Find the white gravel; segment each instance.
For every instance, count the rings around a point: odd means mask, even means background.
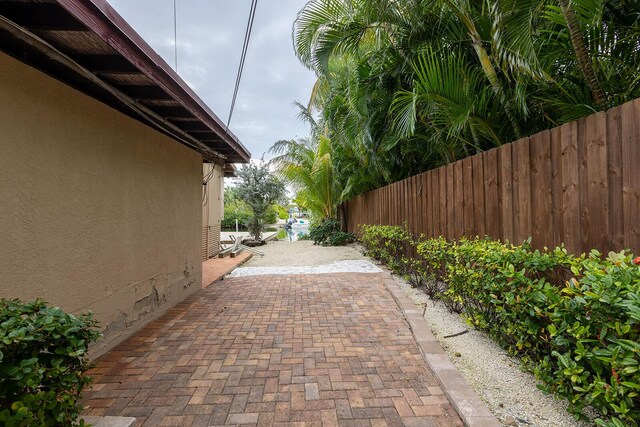
[[[268,267],[243,267],[235,269],[228,277],[234,277],[260,275],[275,275],[298,274],[311,274],[334,273],[379,273],[383,271],[368,260],[345,260],[343,261],[335,261],[329,264],[302,266]]]
[[[506,425],[517,426],[553,427],[588,426],[589,424],[575,420],[566,410],[566,402],[544,394],[536,387],[537,383],[534,376],[520,369],[519,360],[509,355],[484,333],[474,329],[465,323],[462,317],[454,313],[450,313],[440,301],[433,301],[421,290],[413,288],[402,279],[394,275],[395,279],[408,297],[412,299],[416,305],[421,308],[426,304],[425,318],[430,325],[433,333],[440,342],[452,361],[479,396],[500,421]],[[469,333],[445,339],[444,336],[460,332],[466,329]]]

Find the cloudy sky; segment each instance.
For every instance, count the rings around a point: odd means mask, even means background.
[[[297,13],[307,0],[260,0],[258,5],[242,79],[230,127],[252,154],[252,158],[260,158],[276,140],[307,136],[308,127],[296,118],[297,110],[292,104],[297,100],[306,105],[315,79],[314,74],[301,65],[294,54],[291,38],[291,27]],[[178,73],[225,123],[228,118],[251,0],[177,0]],[[173,67],[174,61],[173,0],[107,0],[146,41]]]

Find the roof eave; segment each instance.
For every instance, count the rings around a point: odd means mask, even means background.
[[[251,155],[238,139],[194,92],[179,76],[126,22],[105,0],[56,0],[59,4],[79,21],[155,82],[158,86],[183,105],[188,111],[218,134],[226,144],[234,150],[245,162],[249,162]]]

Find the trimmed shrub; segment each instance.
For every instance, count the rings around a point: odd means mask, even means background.
[[[309,238],[313,240],[315,244],[319,244],[325,246],[342,246],[354,242],[356,238],[353,233],[344,232],[340,230],[340,224],[336,219],[328,218],[317,224],[312,224],[309,230]]]
[[[88,345],[100,336],[91,314],[76,316],[64,312],[58,307],[48,307],[42,299],[30,303],[2,299],[0,305],[0,424],[6,426],[61,426],[84,425],[83,421],[78,421],[80,407],[77,403],[84,388],[91,382],[91,378],[83,374],[91,367],[87,356]]]
[[[416,258],[413,263],[414,275],[420,278],[414,280],[416,286],[422,286],[427,294],[433,299],[442,299],[446,290],[446,283],[443,281],[448,270],[448,265],[453,264],[452,250],[451,243],[442,237],[431,239],[425,239],[421,237],[416,244]],[[450,310],[454,310],[458,306],[451,306],[445,301]]]
[[[488,239],[461,239],[453,243],[442,239],[419,239],[415,242],[407,231],[399,227],[379,226],[363,226],[361,240],[370,256],[386,263],[400,274],[415,274],[433,297],[442,299],[450,310],[461,312],[470,324],[485,331],[512,354],[520,357],[525,367],[534,373],[543,384],[540,388],[564,397],[569,401],[569,410],[580,418],[585,406],[592,406],[603,415],[595,422],[601,426],[637,426],[640,415],[640,273],[640,257],[635,259],[627,252],[611,253],[605,258],[595,250],[587,256],[573,256],[562,247],[551,250],[533,250],[528,241],[519,246]],[[415,245],[415,251],[402,243]]]
[[[360,239],[366,250],[367,255],[387,265],[393,271],[398,274],[405,276],[409,273],[409,266],[411,262],[409,255],[414,246],[414,240],[412,235],[405,227],[381,225],[362,225],[360,228]]]

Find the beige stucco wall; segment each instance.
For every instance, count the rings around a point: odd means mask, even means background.
[[[222,165],[204,163],[203,166],[203,177],[210,177],[207,183],[203,188],[203,210],[202,223],[203,227],[208,225],[212,226],[221,224],[221,221],[224,215],[223,194],[224,171]]]
[[[223,195],[224,168],[222,164],[203,164],[203,176],[206,182],[202,189],[203,193],[202,197],[203,201],[202,212],[202,232],[203,240],[202,255],[203,261],[218,254],[219,250],[221,223],[224,213],[224,204]]]
[[[29,300],[39,297],[72,312],[93,311],[105,330],[104,340],[92,350],[97,355],[200,287],[201,279],[202,156],[154,130],[94,100],[0,52],[0,297]]]

